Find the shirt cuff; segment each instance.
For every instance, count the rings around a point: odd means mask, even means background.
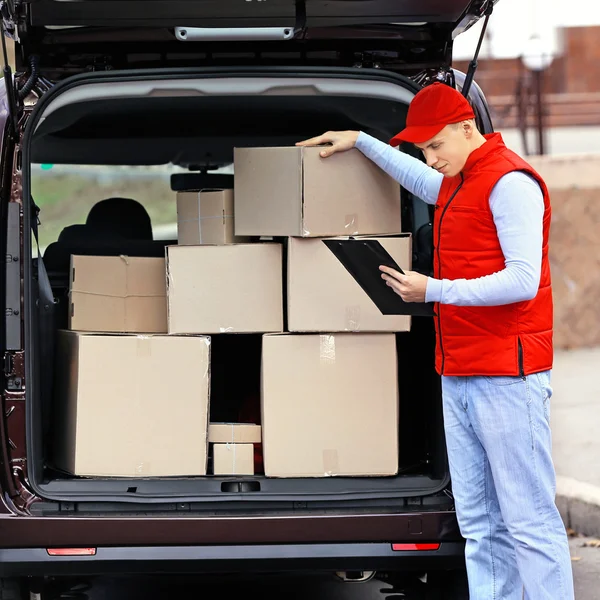
[[[356,148],[361,151],[364,149],[365,145],[369,144],[368,143],[368,136],[365,132],[359,131],[359,134],[355,143],[355,148]]]
[[[428,276],[425,298],[425,302],[441,302],[442,294],[442,280],[436,279]]]

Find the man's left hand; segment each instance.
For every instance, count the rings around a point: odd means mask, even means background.
[[[406,302],[425,302],[427,283],[428,277],[422,274],[412,271],[405,271],[404,275],[394,269],[384,266],[379,266],[382,273],[382,277],[391,288]]]

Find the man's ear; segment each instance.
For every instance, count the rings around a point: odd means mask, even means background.
[[[473,120],[466,120],[460,123],[461,127],[461,128],[465,135],[467,139],[471,138],[474,132],[475,125]]]

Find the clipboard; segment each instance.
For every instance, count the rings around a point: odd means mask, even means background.
[[[434,316],[433,303],[419,303],[405,302],[381,277],[382,273],[379,268],[381,265],[390,267],[401,273],[405,273],[377,239],[353,239],[342,240],[327,239],[322,241],[336,257],[384,315]]]

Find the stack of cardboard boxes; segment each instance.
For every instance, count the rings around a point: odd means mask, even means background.
[[[256,446],[261,446],[266,477],[384,476],[398,473],[398,383],[395,333],[410,330],[410,316],[383,315],[323,242],[326,238],[376,236],[401,268],[411,268],[411,237],[401,233],[399,185],[356,150],[321,159],[318,148],[283,148],[236,148],[234,155],[234,190],[178,193],[178,245],[167,247],[165,259],[118,257],[72,257],[70,330],[60,334],[62,372],[57,397],[60,428],[57,437],[56,465],[74,474],[88,476],[194,476],[207,474],[207,455],[211,448],[212,475],[253,475]],[[261,334],[261,424],[209,423],[211,336]]]

